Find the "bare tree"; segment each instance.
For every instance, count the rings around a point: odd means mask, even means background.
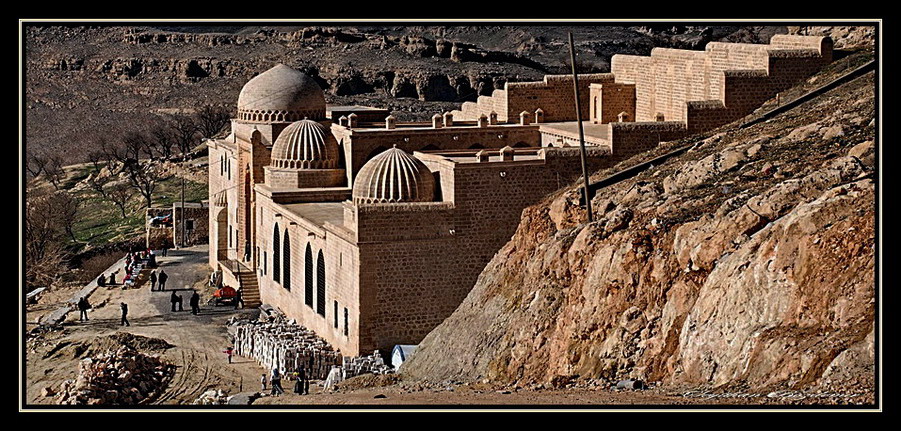
[[[91,189],[100,195],[103,199],[109,199],[106,188],[107,184],[109,184],[111,180],[111,177],[100,177],[99,175],[95,175],[87,179],[87,182]]]
[[[171,124],[172,129],[178,151],[184,154],[189,153],[198,143],[198,136],[199,130],[198,126],[191,117],[183,116],[176,116]]]
[[[164,124],[158,124],[153,127],[150,132],[150,137],[149,144],[154,151],[162,158],[167,160],[172,156],[173,148],[177,146],[178,133],[171,121]]]
[[[73,229],[77,216],[79,201],[70,193],[66,191],[58,191],[49,196],[49,203],[53,211],[51,215],[53,217],[55,225],[66,233],[73,242],[77,242]]]
[[[31,177],[37,177],[43,173],[46,166],[49,160],[42,155],[37,154],[32,151],[28,150],[26,152],[26,162],[25,167],[27,172],[33,176]]]
[[[197,126],[199,130],[204,138],[211,138],[215,136],[229,123],[231,115],[229,111],[223,107],[219,106],[204,105],[195,115]]]
[[[67,256],[62,235],[65,231],[65,227],[60,224],[64,219],[56,215],[59,211],[58,204],[60,200],[54,198],[54,194],[40,192],[36,187],[28,187],[26,194],[23,241],[25,264],[25,283],[28,290],[41,286],[48,286],[58,279],[64,269]]]
[[[131,187],[125,183],[120,182],[109,185],[105,192],[108,200],[117,206],[120,210],[121,215],[123,219],[127,217],[126,210],[127,203],[130,202],[134,195]]]
[[[55,189],[59,190],[60,186],[66,175],[62,159],[58,154],[54,154],[48,157],[48,161],[43,169],[43,176],[53,185]]]

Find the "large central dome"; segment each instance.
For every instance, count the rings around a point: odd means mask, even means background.
[[[354,201],[360,203],[381,203],[426,202],[433,201],[435,192],[435,181],[433,175],[423,162],[402,150],[395,147],[379,154],[366,163],[360,170],[355,179],[352,194]]]
[[[241,90],[238,100],[238,118],[245,121],[264,122],[292,122],[307,118],[314,120],[320,120],[325,119],[325,101],[323,91],[316,81],[305,74],[283,64],[279,64],[248,81]]]

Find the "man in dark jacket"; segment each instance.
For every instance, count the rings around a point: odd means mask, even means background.
[[[165,290],[165,284],[168,278],[168,276],[163,269],[162,271],[161,269],[159,276],[158,275],[159,289],[161,291]]]
[[[119,325],[130,326],[130,324],[127,319],[128,309],[128,307],[126,303],[122,302],[121,304],[120,302],[121,314],[121,324]]]
[[[200,309],[199,306],[200,298],[199,294],[195,291],[194,292],[190,299],[190,303],[192,310],[192,314],[196,315],[199,314]]]
[[[157,275],[155,270],[152,270],[150,274],[149,279],[151,283],[151,291],[155,290],[155,288],[157,280]]]
[[[85,297],[81,297],[77,303],[77,307],[80,311],[80,321],[85,321],[89,320],[87,314],[87,310],[91,308],[90,304]]]

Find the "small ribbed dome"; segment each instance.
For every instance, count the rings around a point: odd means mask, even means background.
[[[281,168],[322,169],[335,169],[338,164],[338,144],[331,131],[321,124],[315,121],[306,119],[292,123],[279,134],[272,149],[271,158],[273,166]]]
[[[238,118],[245,121],[266,122],[286,122],[295,121],[307,117],[314,119],[325,119],[325,101],[323,92],[318,83],[303,73],[281,63],[249,80],[241,90],[238,100]]]
[[[435,183],[433,175],[423,163],[411,155],[395,147],[379,154],[367,162],[360,170],[355,180],[352,194],[355,202],[362,203],[428,202],[434,200],[434,191]]]

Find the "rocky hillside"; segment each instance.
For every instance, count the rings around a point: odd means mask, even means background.
[[[598,192],[592,203],[598,220],[587,225],[575,187],[562,191],[524,212],[516,235],[493,259],[459,309],[425,339],[401,371],[406,378],[433,380],[482,380],[522,384],[558,384],[580,378],[638,378],[667,385],[710,386],[721,388],[818,388],[839,391],[871,391],[874,387],[874,134],[874,76],[872,72],[770,120],[742,129],[730,125],[697,142],[689,152]],[[595,175],[595,180],[642,160],[641,156]],[[662,145],[658,153],[690,141]],[[810,82],[823,82],[830,77],[820,75]]]
[[[206,104],[234,107],[239,90],[249,78],[280,62],[301,69],[316,79],[325,90],[329,104],[364,104],[387,107],[401,120],[426,119],[435,113],[458,108],[460,103],[503,87],[506,81],[540,80],[544,74],[568,71],[567,31],[575,31],[580,65],[583,71],[608,71],[610,56],[616,53],[648,54],[654,46],[700,49],[710,40],[766,42],[773,33],[786,33],[787,27],[722,27],[661,25],[640,27],[610,26],[577,27],[527,26],[232,27],[56,26],[28,25],[25,30],[26,87],[25,97],[26,135],[30,147],[62,154],[68,162],[83,162],[88,151],[99,146],[100,135],[114,141],[130,130],[145,129],[162,114],[190,112]]]

